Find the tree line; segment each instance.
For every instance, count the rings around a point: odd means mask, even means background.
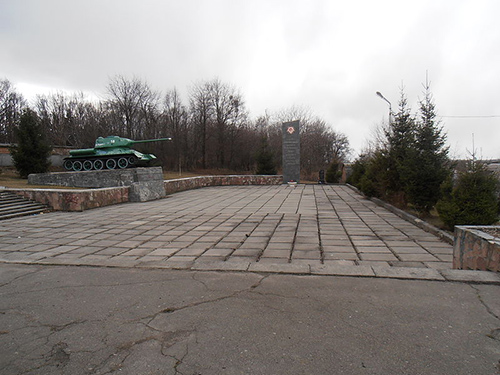
[[[105,98],[96,102],[89,100],[81,93],[69,95],[59,92],[54,94],[38,96],[30,105],[7,79],[0,80],[0,143],[17,143],[16,132],[23,109],[29,108],[38,116],[41,126],[51,145],[81,148],[93,147],[95,140],[100,136],[116,135],[136,140],[172,137],[173,141],[153,143],[142,147],[157,155],[165,169],[171,170],[220,169],[253,172],[256,168],[257,153],[266,147],[271,154],[274,165],[279,170],[281,166],[281,123],[299,119],[301,126],[301,171],[305,178],[316,179],[319,169],[325,169],[333,162],[346,161],[350,152],[348,139],[344,134],[334,131],[328,123],[304,108],[294,107],[274,113],[266,113],[252,119],[246,107],[243,95],[237,88],[218,79],[197,82],[189,88],[188,101],[184,102],[175,88],[163,93],[153,90],[148,83],[137,78],[114,76],[107,84]]]
[[[416,114],[412,113],[403,88],[401,90],[397,111],[389,116],[389,123],[378,127],[370,144],[352,165],[352,173],[348,181],[359,188],[366,196],[377,197],[404,209],[413,209],[421,216],[426,218],[435,207],[445,225],[451,230],[456,225],[489,225],[498,221],[498,180],[473,153],[464,171],[457,172],[455,163],[448,157],[449,149],[446,145],[446,135],[440,122],[437,117],[436,109],[429,82],[424,83],[423,99],[419,100],[419,108]]]

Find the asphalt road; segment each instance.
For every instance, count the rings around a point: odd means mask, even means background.
[[[500,286],[417,280],[266,274],[253,273],[183,271],[150,269],[0,264],[0,373],[4,375],[23,374],[173,374],[191,375],[232,374],[412,374],[467,375],[500,374]]]

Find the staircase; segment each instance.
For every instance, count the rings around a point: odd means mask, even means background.
[[[16,217],[37,214],[45,212],[49,212],[50,210],[47,206],[24,198],[13,193],[8,191],[0,191],[0,220],[13,218]]]

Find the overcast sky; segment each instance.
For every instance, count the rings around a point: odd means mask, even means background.
[[[177,87],[187,104],[187,90],[192,83],[217,78],[238,88],[243,95],[252,118],[296,105],[306,107],[337,130],[348,135],[355,156],[366,144],[374,127],[388,118],[388,105],[374,93],[380,90],[396,109],[402,84],[412,108],[416,112],[427,70],[438,113],[442,118],[452,157],[465,157],[472,148],[472,133],[478,152],[485,158],[500,158],[500,0],[343,0],[155,0],[0,0],[0,79],[8,79],[28,98],[57,90],[80,91],[103,98],[109,78],[118,74],[142,79],[161,92]]]

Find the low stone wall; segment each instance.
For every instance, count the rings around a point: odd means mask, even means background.
[[[34,185],[51,185],[73,187],[96,188],[102,188],[124,186],[130,186],[129,199],[132,202],[140,202],[153,200],[163,198],[165,194],[163,183],[163,173],[161,167],[151,167],[147,168],[136,168],[109,170],[99,170],[72,172],[62,172],[35,174],[28,175],[28,183]]]
[[[241,175],[219,176],[206,176],[160,181],[156,180],[158,174],[150,168],[137,168],[133,179],[125,179],[129,185],[125,186],[80,190],[54,189],[6,189],[24,197],[47,205],[56,211],[81,211],[126,202],[146,201],[163,197],[167,194],[171,194],[182,191],[204,187],[215,186],[244,185],[276,185],[282,183],[282,176]],[[65,186],[73,178],[80,178],[71,176],[72,172],[64,172],[54,178],[65,181]],[[32,180],[40,184],[48,177],[41,175]],[[90,181],[95,178],[89,173],[86,177]],[[125,171],[115,171],[120,174]],[[134,183],[134,178],[140,180]],[[85,174],[89,172],[77,172]],[[126,172],[124,176],[130,176]]]
[[[170,180],[165,180],[164,183],[166,194],[170,194],[182,191],[204,187],[217,186],[246,185],[278,185],[283,183],[283,178],[279,175],[228,175],[226,176],[203,176],[187,178],[183,178]]]
[[[129,187],[115,187],[108,188],[81,190],[49,189],[6,189],[31,200],[45,204],[57,211],[82,211],[95,208],[127,202],[129,201]]]
[[[453,265],[453,269],[478,270],[500,272],[500,238],[492,235],[487,232],[488,230],[500,232],[500,226],[456,226],[454,234],[454,242]]]

